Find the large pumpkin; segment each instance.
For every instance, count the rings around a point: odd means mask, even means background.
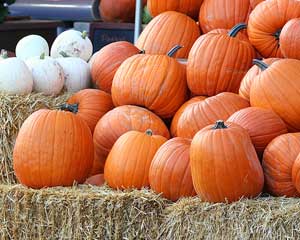
[[[15,173],[20,183],[32,188],[37,188],[60,186],[71,186],[74,182],[83,183],[87,177],[92,167],[94,154],[92,135],[90,130],[86,123],[79,117],[72,113],[63,111],[49,110],[39,110],[28,117],[23,124],[16,139],[13,155],[13,164]]]
[[[300,152],[300,133],[288,133],[280,136],[276,138],[269,144],[265,150],[262,163],[263,168],[265,177],[266,188],[268,192],[275,196],[280,196],[295,197],[300,196],[295,187],[292,180],[292,169],[295,161],[297,157]]]
[[[264,182],[263,171],[247,131],[238,125],[231,123],[226,123],[219,121],[214,125],[210,125],[198,132],[191,143],[190,156],[192,177],[195,190],[202,200],[212,202],[231,202],[236,201],[243,197],[254,197],[261,193]]]
[[[108,45],[102,48],[98,53],[94,55],[93,62],[91,66],[91,72],[93,83],[100,89],[108,93],[112,92],[111,91],[111,87],[114,76],[117,70],[124,61],[128,58],[140,52],[140,50],[130,43],[125,41],[118,41],[120,42],[115,42]]]
[[[182,138],[173,138],[162,145],[157,152],[154,157],[151,164],[149,172],[149,179],[150,185],[153,190],[158,193],[162,193],[162,196],[173,201],[177,201],[179,198],[184,197],[192,196],[196,195],[193,185],[191,174],[190,165],[190,159],[189,155],[191,140]]]
[[[247,26],[244,24],[239,24],[232,29],[229,33],[219,33],[211,32],[205,35],[203,35],[196,41],[191,50],[188,58],[187,71],[187,76],[188,86],[191,92],[197,95],[205,95],[212,96],[222,92],[233,92],[237,93],[242,79],[252,65],[252,61],[255,56],[255,52],[249,41],[244,41],[240,38],[236,38],[237,33]]]
[[[253,144],[259,156],[262,156],[264,150],[271,141],[278,136],[287,133],[287,128],[285,124],[281,118],[271,110],[267,109],[253,107],[249,107],[238,111],[229,117],[227,121],[235,123],[241,126],[247,130],[249,134]]]
[[[177,126],[177,135],[180,137],[193,138],[196,133],[200,130],[208,125],[212,124],[219,119],[226,119],[232,115],[235,112],[241,109],[249,107],[249,102],[238,95],[233,93],[221,93],[216,96],[208,98],[202,101],[194,103],[187,107],[181,115],[178,121]]]
[[[255,61],[264,71],[255,78],[251,88],[250,95],[251,106],[266,108],[271,109],[283,119],[287,125],[290,131],[300,131],[300,109],[299,105],[300,91],[299,93],[300,85],[300,60],[290,59],[281,59],[268,66],[268,65],[258,60]]]
[[[168,11],[161,14],[154,18],[146,27],[141,34],[137,41],[136,45],[139,49],[143,49],[148,54],[166,54],[174,45],[178,44],[184,47],[175,54],[175,57],[180,58],[187,58],[190,50],[194,43],[200,35],[200,31],[198,26],[195,21],[184,14],[172,11]]]
[[[108,156],[105,164],[104,175],[106,181],[110,187],[117,189],[137,188],[138,189],[149,186],[149,170],[151,162],[155,154],[162,144],[168,140],[160,135],[152,135],[152,130],[147,130],[146,132],[130,131],[121,136],[116,142]]]
[[[283,27],[290,19],[300,17],[300,1],[296,0],[269,0],[261,3],[255,7],[255,8],[251,13],[249,18],[248,31],[249,39],[253,45],[259,52],[262,56],[266,58],[273,57],[282,57],[281,48],[279,42],[279,38],[281,30]]]

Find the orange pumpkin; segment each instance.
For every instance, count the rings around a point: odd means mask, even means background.
[[[292,178],[293,184],[297,190],[298,194],[300,191],[300,171],[299,173],[300,169],[300,155],[299,153],[293,165],[292,170]]]
[[[212,97],[210,97],[202,101],[197,102],[190,105],[185,109],[178,121],[177,126],[177,135],[180,137],[189,138],[193,138],[196,133],[200,130],[208,125],[212,124],[219,119],[226,119],[231,116],[235,112],[244,108],[249,107],[249,102],[244,99],[238,95],[233,93],[222,93]]]
[[[196,40],[200,35],[200,31],[198,26],[194,20],[184,14],[172,11],[168,11],[161,14],[154,18],[146,27],[141,34],[137,41],[136,45],[139,49],[143,49],[148,54],[165,54],[176,44],[180,45],[185,47],[180,50],[174,55],[177,58],[187,58],[190,50]]]
[[[264,1],[266,0],[250,0],[250,4],[252,9],[253,9],[259,4]]]
[[[190,155],[192,177],[194,186],[197,193],[202,200],[210,202],[231,202],[236,201],[243,197],[254,197],[260,194],[263,188],[264,180],[262,168],[250,139],[248,132],[238,125],[231,123],[226,123],[219,121],[214,125],[210,125],[199,131],[193,139],[191,144]]]
[[[264,172],[265,178],[266,188],[268,192],[275,196],[299,197],[300,196],[295,187],[293,183],[292,172],[293,166],[298,155],[300,151],[300,133],[288,133],[280,136],[274,139],[267,147],[264,152],[262,164]]]
[[[247,26],[244,24],[239,24],[232,29],[229,33],[217,33],[211,32],[202,36],[196,41],[191,50],[188,58],[187,71],[187,78],[188,86],[192,93],[199,95],[213,96],[222,92],[231,92],[238,93],[240,83],[242,79],[252,65],[252,61],[255,56],[255,51],[249,42],[236,37],[237,33]],[[205,61],[202,59],[210,59]]]
[[[29,187],[38,189],[43,187],[66,186],[72,186],[74,182],[83,183],[87,177],[92,167],[94,154],[93,148],[92,135],[88,126],[81,118],[70,112],[51,110],[39,110],[28,117],[23,124],[16,139],[13,155],[13,165],[16,176],[19,182]]]
[[[152,135],[152,130],[147,130],[145,133],[136,131],[130,131],[124,134],[117,140],[107,158],[104,171],[104,177],[109,186],[115,189],[122,189],[135,188],[139,189],[149,186],[149,169],[152,160],[159,147],[168,140],[164,137],[157,135]]]
[[[264,150],[271,141],[278,136],[279,136],[288,132],[285,124],[280,117],[271,110],[253,107],[249,107],[238,111],[229,117],[227,121],[235,123],[241,126],[248,131],[253,144],[259,156],[262,156]]]
[[[95,56],[93,60],[93,64],[91,66],[91,74],[93,82],[98,88],[108,93],[111,93],[111,89],[113,78],[117,70],[124,61],[128,58],[132,56],[141,52],[141,51],[132,44],[128,42],[124,41],[118,41],[120,42],[115,42],[108,45],[102,48]]]
[[[162,196],[170,200],[175,201],[182,197],[195,196],[196,194],[194,189],[191,175],[189,155],[191,140],[186,139],[182,138],[173,138],[162,145],[157,152],[154,157],[151,164],[149,172],[149,178],[151,189],[158,193],[162,193]]]
[[[92,168],[89,174],[89,177],[99,174],[105,173],[104,172],[104,167],[105,161],[107,156],[102,154],[96,154],[96,151],[94,154],[94,159]]]
[[[94,175],[88,178],[85,182],[85,184],[90,185],[99,186],[103,186],[105,182],[104,178],[104,174],[96,174],[98,175]]]
[[[113,104],[112,99],[110,95],[102,91],[94,89],[85,89],[78,92],[73,95],[68,99],[67,104],[62,105],[62,109],[67,110],[74,113],[78,116],[82,118],[88,125],[92,132],[93,132],[96,125],[100,118],[114,107]]]

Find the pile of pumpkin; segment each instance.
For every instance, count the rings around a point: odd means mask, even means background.
[[[86,182],[102,184],[104,179],[111,188],[119,189],[151,187],[154,191],[173,201],[182,197],[198,195],[202,200],[212,202],[236,201],[243,197],[256,197],[264,190],[272,195],[295,197],[300,196],[300,4],[298,0],[273,0],[263,1],[254,7],[254,1],[237,0],[231,1],[211,0],[197,1],[179,1],[185,3],[174,10],[182,12],[169,11],[167,1],[149,0],[148,7],[154,18],[146,27],[135,45],[125,42],[112,43],[93,55],[90,61],[92,81],[98,89],[85,89],[74,94],[60,110],[40,110],[31,115],[24,123],[19,132],[14,149],[14,167],[17,178],[24,185],[35,188],[72,185],[74,181],[82,183],[90,176],[97,175]],[[201,37],[199,25],[190,17],[195,17],[200,8],[199,21],[202,33]]]

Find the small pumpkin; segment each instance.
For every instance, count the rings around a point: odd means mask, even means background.
[[[88,185],[99,186],[103,186],[105,182],[104,178],[104,174],[96,174],[98,175],[94,175],[90,177],[86,180],[84,184]]]
[[[264,183],[263,171],[247,131],[238,125],[231,123],[225,123],[222,121],[217,121],[216,125],[210,125],[198,132],[192,140],[190,152],[190,160],[193,183],[196,191],[199,196],[203,201],[214,202],[233,202],[238,200],[243,197],[251,198],[259,195],[262,191]]]
[[[124,134],[117,140],[109,154],[106,161],[104,171],[104,177],[109,186],[115,189],[122,189],[135,188],[139,189],[149,186],[149,170],[152,159],[159,148],[167,139],[159,135],[153,135],[152,130],[147,130],[145,133],[136,131],[130,131]]]

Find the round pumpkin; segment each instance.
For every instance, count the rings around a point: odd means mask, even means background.
[[[279,136],[288,132],[287,128],[285,124],[281,118],[271,110],[267,109],[252,107],[239,110],[229,117],[227,121],[235,123],[239,125],[247,130],[249,134],[253,144],[259,156],[262,156],[264,150],[271,141],[278,136]]]
[[[35,112],[26,119],[21,128],[17,137],[13,153],[13,161],[14,171],[19,182],[29,187],[38,189],[43,187],[66,186],[72,186],[74,182],[83,183],[87,177],[92,167],[94,154],[92,134],[88,126],[81,118],[70,112],[53,110],[45,110],[44,109]]]
[[[115,74],[117,70],[124,61],[128,58],[136,54],[140,53],[140,50],[130,43],[125,41],[118,41],[120,42],[115,42],[108,45],[102,48],[95,56],[92,61],[91,70],[92,79],[94,84],[100,89],[110,94],[113,79]]]
[[[300,131],[300,110],[299,105],[300,91],[299,93],[300,85],[300,60],[290,59],[282,59],[275,62],[269,66],[261,61],[255,61],[264,71],[255,78],[251,87],[250,96],[251,106],[260,107],[273,110],[276,113],[284,120],[288,127],[289,131]]]
[[[151,189],[158,193],[162,193],[162,196],[172,201],[176,201],[182,197],[195,196],[196,194],[194,189],[191,175],[190,164],[190,159],[189,155],[191,140],[182,138],[173,138],[162,145],[157,152],[154,157],[151,164],[149,172],[149,180]]]
[[[300,43],[300,18],[296,18],[298,19],[293,19],[287,22],[284,26],[281,32],[279,42],[280,40],[280,46],[284,57],[288,58],[292,58],[299,59],[300,61],[300,47],[299,49]]]
[[[299,172],[300,168],[300,155],[299,153],[293,165],[292,170],[292,178],[293,184],[297,190],[298,194],[300,191],[300,176]]]
[[[104,174],[96,174],[98,175],[94,175],[90,177],[86,180],[84,184],[98,186],[103,186],[105,182],[104,178]]]
[[[238,32],[247,26],[244,24],[239,24],[232,29],[229,33],[217,33],[211,32],[202,36],[196,41],[191,50],[188,58],[187,71],[187,78],[188,86],[192,93],[198,95],[202,95],[213,96],[222,92],[233,92],[238,93],[240,83],[242,79],[252,65],[252,61],[255,56],[255,51],[249,42],[236,37]]]
[[[165,54],[176,44],[180,45],[184,47],[177,52],[174,56],[177,58],[187,58],[190,50],[197,39],[200,35],[200,31],[198,26],[194,20],[184,14],[172,11],[168,11],[161,14],[154,18],[145,28],[139,37],[137,41],[136,45],[139,49],[143,49],[148,54]]]
[[[232,115],[235,112],[241,109],[249,107],[249,102],[244,99],[238,95],[233,93],[222,93],[212,97],[206,98],[205,100],[194,103],[188,106],[181,115],[178,121],[177,126],[177,135],[180,137],[189,138],[193,138],[196,133],[200,130],[208,125],[212,124],[219,119],[226,119]]]
[[[222,121],[217,121],[216,125],[210,125],[198,132],[192,140],[190,152],[190,160],[193,183],[197,193],[202,200],[210,202],[233,202],[238,200],[243,197],[255,197],[262,192],[264,181],[263,171],[248,133],[245,129],[233,123],[225,123]]]
[[[151,135],[153,134],[151,130],[147,130],[146,132],[130,131],[122,135],[116,142],[110,152],[105,163],[104,174],[105,179],[109,186],[115,189],[122,189],[135,188],[139,189],[149,186],[149,170],[151,162],[155,154],[162,144],[168,140],[166,138],[159,135]]]
[[[78,92],[73,95],[68,99],[67,103],[62,106],[65,110],[67,110],[76,114],[84,120],[88,125],[92,132],[93,132],[96,125],[99,120],[103,115],[109,111],[114,108],[111,97],[110,95],[100,90],[92,89],[85,89]]]
[[[256,6],[249,16],[248,33],[249,39],[252,44],[259,52],[262,56],[266,58],[275,57],[282,57],[281,45],[279,43],[280,34],[283,27],[290,19],[300,17],[300,1],[296,0],[269,0],[263,2]]]
[[[264,172],[265,178],[266,190],[271,194],[275,196],[300,197],[293,183],[292,172],[293,166],[297,157],[300,152],[300,133],[289,133],[280,136],[274,139],[267,147],[264,152],[262,164]]]

